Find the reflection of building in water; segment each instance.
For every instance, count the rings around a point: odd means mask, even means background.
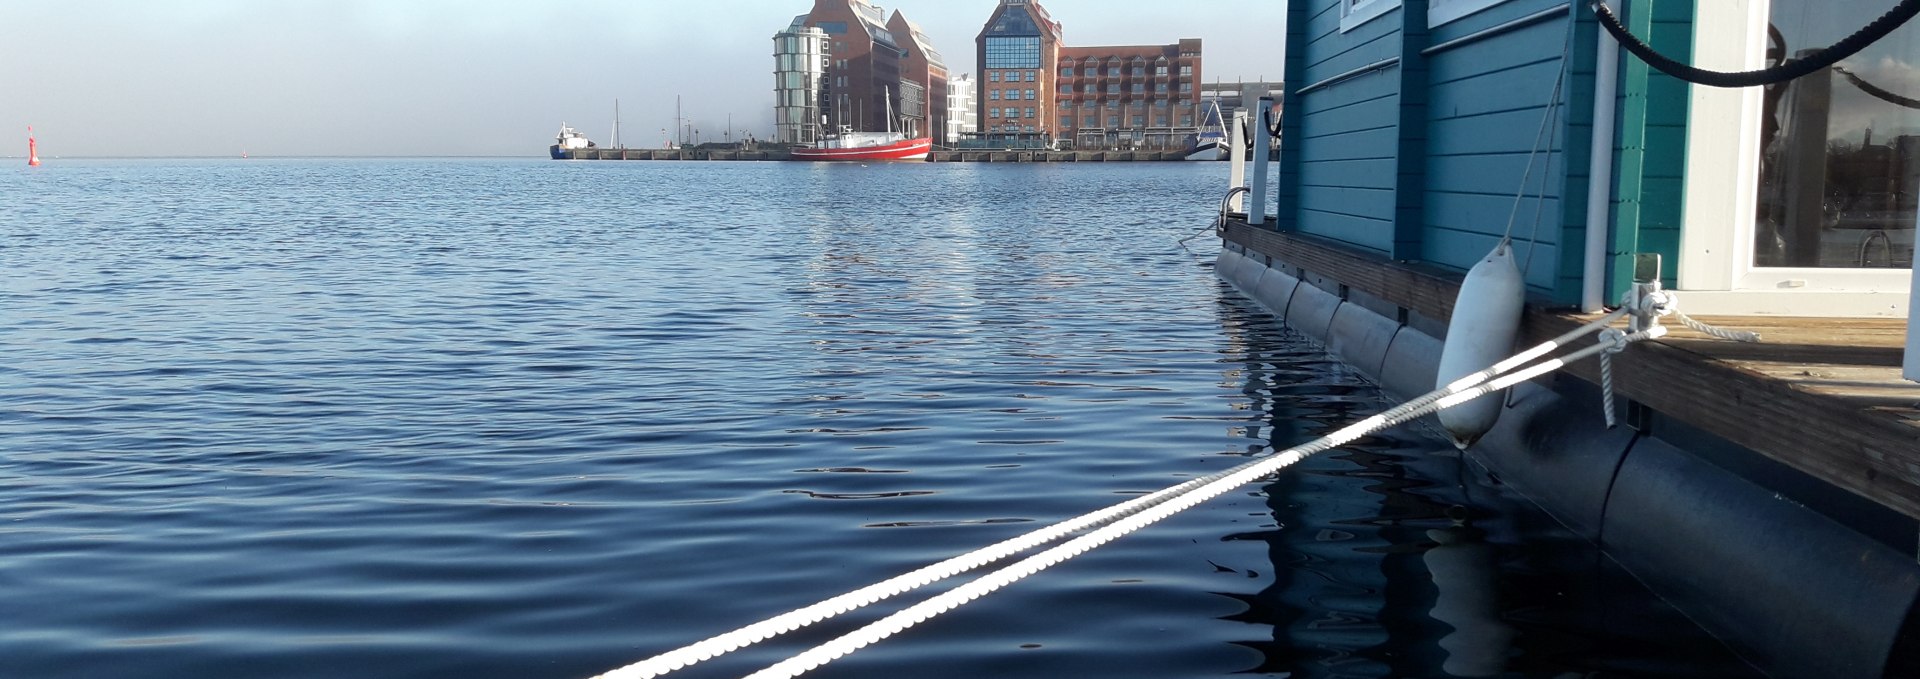
[[[1872,129],[1835,129],[1848,121],[1873,120],[1881,107],[1889,107],[1887,122],[1906,122],[1913,116],[1885,102],[1857,97],[1836,98],[1836,89],[1861,86],[1829,68],[1788,84],[1771,86],[1767,95],[1772,107],[1762,141],[1765,156],[1760,187],[1755,265],[1765,266],[1816,267],[1908,267],[1913,261],[1916,199],[1920,194],[1915,180],[1920,174],[1920,139],[1909,135],[1877,143]]]

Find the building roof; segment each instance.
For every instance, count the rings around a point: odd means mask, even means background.
[[[925,34],[920,25],[908,18],[899,10],[895,10],[892,18],[907,27],[909,45],[923,54],[930,65],[944,71],[947,67],[939,51],[933,47],[931,38]]]
[[[1060,40],[1062,33],[1061,25],[1052,19],[1050,13],[1036,0],[1002,0],[983,28],[979,38],[994,37],[1049,37],[1056,41]]]

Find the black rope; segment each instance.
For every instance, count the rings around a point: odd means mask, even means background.
[[[1591,7],[1600,23],[1627,50],[1656,69],[1687,82],[1714,87],[1730,88],[1777,84],[1799,78],[1834,65],[1882,39],[1920,13],[1920,0],[1903,0],[1885,14],[1847,38],[1804,59],[1794,59],[1764,70],[1728,73],[1700,69],[1678,62],[1660,54],[1626,30],[1605,2],[1593,0]]]
[[[1872,84],[1850,71],[1842,67],[1834,66],[1833,70],[1843,76],[1856,87],[1868,94],[1885,102],[1911,109],[1920,109],[1920,100],[1906,97],[1896,94]]]

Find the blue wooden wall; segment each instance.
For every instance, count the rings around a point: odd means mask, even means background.
[[[1425,262],[1463,271],[1488,254],[1513,220],[1513,239],[1533,296],[1559,305],[1579,301],[1592,123],[1594,24],[1583,4],[1570,12],[1566,0],[1510,0],[1428,30],[1425,0],[1404,0],[1405,5],[1342,33],[1339,0],[1289,0],[1286,99],[1278,205],[1280,227],[1331,239],[1393,259]],[[1647,131],[1657,135],[1684,134],[1684,87],[1654,95],[1668,104],[1651,123],[1668,126]],[[1691,0],[1663,0],[1660,14],[1665,31],[1690,32]],[[1335,82],[1328,80],[1383,61],[1392,65]],[[1544,139],[1536,142],[1549,112],[1559,110]],[[1552,96],[1556,77],[1565,77],[1558,98]]]

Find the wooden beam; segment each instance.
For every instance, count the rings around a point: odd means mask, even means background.
[[[1920,419],[1920,386],[1903,391],[1897,386],[1899,329],[1884,322],[1853,322],[1837,327],[1831,319],[1720,318],[1731,327],[1758,327],[1776,342],[1761,348],[1709,340],[1683,329],[1666,341],[1637,343],[1615,365],[1615,393],[1726,440],[1911,517],[1920,518]],[[1443,323],[1449,319],[1460,276],[1355,251],[1326,241],[1229,222],[1226,239],[1277,261],[1326,277]],[[1541,342],[1588,322],[1591,317],[1529,305],[1521,329],[1523,346]],[[1597,384],[1598,364],[1589,362],[1569,366],[1568,373]],[[1903,392],[1913,400],[1901,406]],[[1829,379],[1842,373],[1854,379]]]

